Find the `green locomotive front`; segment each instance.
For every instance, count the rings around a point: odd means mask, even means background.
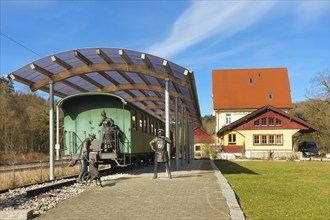
[[[99,163],[114,164],[114,162],[120,165],[127,165],[135,162],[152,158],[152,152],[148,144],[152,138],[156,136],[158,128],[164,126],[163,122],[144,111],[143,111],[116,95],[111,93],[90,92],[77,94],[63,98],[57,105],[64,111],[64,155],[73,157],[71,159],[78,159],[81,153],[82,142],[87,138],[90,133],[95,134],[96,138],[92,143],[90,157],[95,158]],[[107,117],[113,120],[115,127],[113,134],[111,149],[105,146],[102,139],[103,135],[101,122],[102,118],[101,113],[104,111]]]

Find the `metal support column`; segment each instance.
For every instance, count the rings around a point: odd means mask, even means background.
[[[185,165],[184,164],[184,150],[185,146],[184,135],[185,137],[184,133],[185,123],[184,118],[185,108],[183,105],[181,108],[181,166]]]
[[[50,137],[49,142],[50,167],[50,175],[49,177],[50,181],[54,180],[54,99],[53,88],[53,84],[52,80],[49,84],[49,98],[50,102],[49,119],[49,139]]]
[[[60,107],[56,106],[56,142],[55,146],[56,152],[56,160],[59,160],[60,158],[60,148],[59,139],[60,141],[59,132],[59,108]]]
[[[194,129],[191,124],[191,140],[190,138],[191,142],[191,159],[194,160],[195,158],[195,144],[194,133]]]
[[[189,127],[189,116],[187,111],[186,122],[186,163],[188,163],[189,165],[190,161],[189,159],[190,155],[190,142]]]
[[[168,138],[170,138],[170,122],[169,102],[169,80],[167,77],[165,80],[165,128],[165,136]],[[170,165],[171,159],[171,154],[170,156],[171,150],[170,146],[171,145],[167,144],[167,149],[169,161],[169,165]],[[166,170],[167,175],[169,176],[169,170]]]
[[[179,139],[178,141],[179,136],[178,131],[179,133],[178,128],[178,98],[176,95],[175,100],[175,147],[176,151],[175,153],[176,157],[175,155],[176,163],[176,169],[178,172],[179,168]]]
[[[195,150],[194,141],[194,132],[193,125],[191,122],[190,127],[190,141],[191,145],[190,150],[191,154],[190,152],[190,159],[193,160],[194,158],[194,148]]]

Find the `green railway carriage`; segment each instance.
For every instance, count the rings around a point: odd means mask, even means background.
[[[152,159],[152,152],[149,145],[150,140],[155,137],[159,128],[164,126],[163,122],[144,111],[127,102],[119,96],[111,93],[89,92],[72,95],[64,98],[57,105],[64,111],[64,152],[66,156],[72,156],[73,159],[78,159],[81,152],[82,142],[87,138],[89,133],[95,134],[96,138],[92,143],[90,156],[95,158],[100,163],[105,163],[114,164],[114,161],[121,165],[127,165],[135,161]],[[106,116],[114,121],[115,129],[113,136],[113,149],[106,148],[102,142],[102,126],[99,125],[102,118],[101,114],[104,110],[106,112]]]

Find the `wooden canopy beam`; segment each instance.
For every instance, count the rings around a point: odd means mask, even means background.
[[[99,74],[106,79],[112,83],[112,84],[116,85],[120,84],[115,80],[104,71],[98,71]]]
[[[90,83],[96,87],[100,89],[101,89],[105,87],[101,84],[97,82],[88,76],[86,75],[80,75],[80,77]]]
[[[112,59],[108,57],[106,53],[102,50],[100,49],[96,49],[96,54],[100,56],[98,57],[101,57],[105,62],[109,64],[114,63]]]
[[[68,70],[72,68],[72,66],[56,56],[51,56],[51,60],[57,64],[61,66],[65,69],[69,69]]]
[[[32,63],[31,65],[30,63],[30,67],[31,69],[36,71],[46,76],[51,78],[54,74],[47,70],[41,67],[36,64]]]
[[[129,102],[138,102],[147,101],[160,102],[164,102],[164,98],[163,97],[153,96],[138,96],[134,98],[125,99]],[[171,100],[170,100],[170,101],[174,102]]]
[[[148,85],[142,84],[119,84],[121,85],[106,87],[101,90],[101,92],[113,92],[123,90],[148,90],[162,93],[163,91],[164,93],[164,88],[157,86]],[[193,101],[192,100],[191,98],[182,94],[170,90],[170,95],[174,97],[177,96],[189,102]]]
[[[75,57],[76,57],[82,62],[87,65],[91,65],[94,63],[91,61],[83,55],[83,54],[76,50],[73,51]]]
[[[141,56],[142,61],[143,61],[148,68],[153,69],[154,69],[154,67],[149,58],[145,53],[142,53]]]
[[[144,108],[142,108],[143,110],[152,109],[165,109],[165,104],[159,104],[155,105],[149,105]],[[187,105],[184,105],[185,108],[191,110],[189,111],[193,111],[192,107]],[[170,108],[174,110],[175,108],[175,106],[171,105]]]
[[[31,88],[32,92],[37,90],[48,84],[51,79],[55,82],[62,81],[68,78],[79,75],[93,72],[108,71],[128,71],[151,76],[157,79],[164,79],[169,78],[173,82],[174,82],[186,88],[187,84],[188,83],[178,78],[173,76],[169,76],[163,72],[156,70],[149,69],[148,67],[134,64],[130,65],[125,64],[121,63],[114,63],[110,64],[106,63],[100,64],[93,64],[88,66],[84,66],[74,67],[69,70],[65,70],[57,73],[52,76],[52,79],[45,78],[33,84]]]
[[[118,52],[119,54],[122,58],[127,64],[135,64],[133,62],[124,50],[120,49],[119,50]]]

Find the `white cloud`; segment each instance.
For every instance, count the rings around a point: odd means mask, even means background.
[[[189,47],[215,35],[219,36],[220,38],[224,39],[238,32],[243,30],[261,19],[266,13],[275,4],[275,0],[271,2],[267,1],[257,2],[237,1],[233,2],[225,1],[195,1],[186,11],[182,13],[175,23],[169,36],[162,42],[153,45],[149,48],[148,52],[152,54],[156,54],[164,57],[168,57],[177,53]]]
[[[196,67],[192,66],[198,64],[199,66],[203,65],[205,63],[209,63],[213,61],[216,61],[230,57],[232,57],[242,53],[247,50],[251,49],[252,48],[258,47],[264,44],[264,41],[260,41],[256,42],[251,42],[239,45],[235,47],[228,50],[219,52],[217,53],[213,53],[201,56],[202,57],[191,57],[179,61],[185,65],[183,66],[189,66],[193,69],[197,69],[198,67]]]
[[[295,11],[297,18],[298,18],[297,27],[303,28],[304,27],[310,25],[315,22],[322,18],[325,15],[327,15],[327,19],[329,20],[329,10],[330,5],[329,1],[303,1],[305,2],[300,2]]]

